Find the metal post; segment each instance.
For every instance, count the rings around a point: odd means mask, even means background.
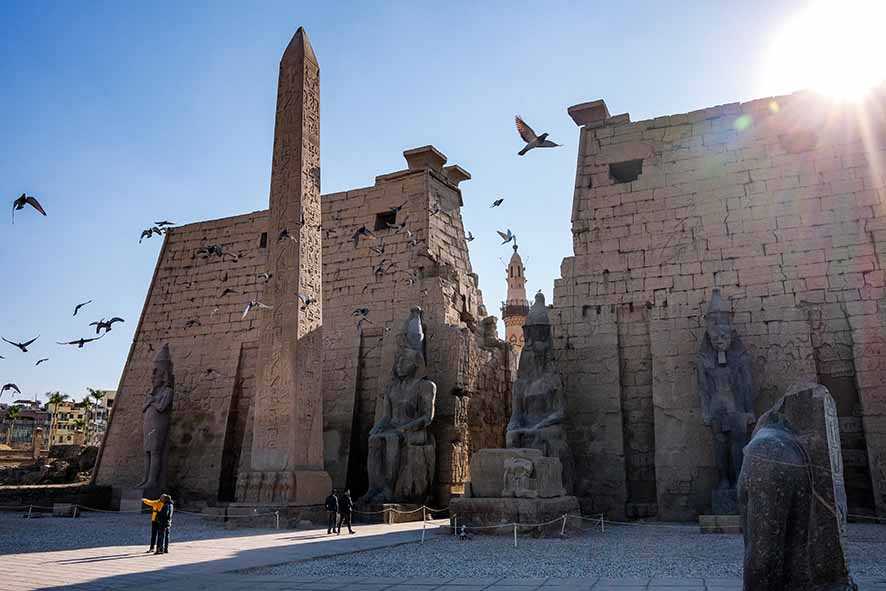
[[[31,517],[32,511],[32,507],[30,504],[28,507],[27,519],[30,519]]]
[[[601,533],[605,533],[604,513],[601,513],[600,520],[601,529]]]
[[[561,529],[561,534],[560,532],[561,537],[565,536],[565,532],[567,519],[567,514],[564,514],[563,519],[563,523]]]
[[[457,535],[458,530],[457,515],[458,514],[454,515],[453,514],[454,525],[453,530],[453,534],[454,536]]]
[[[425,539],[426,521],[424,513],[424,508],[423,511],[423,526],[421,539],[421,543],[423,544]]]
[[[79,514],[79,505],[75,504],[73,508],[73,518],[78,518]]]
[[[275,528],[279,530],[280,529],[279,518],[279,511],[275,511]]]
[[[515,523],[513,524],[514,530],[513,528],[514,540],[514,547],[517,548],[517,523]]]

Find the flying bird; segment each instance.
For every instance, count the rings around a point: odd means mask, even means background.
[[[8,383],[3,385],[0,389],[0,395],[1,395],[8,390],[13,390],[19,394],[21,394],[21,392],[19,388],[16,384],[12,383]]]
[[[498,235],[502,238],[502,242],[499,244],[505,244],[511,241],[516,239],[516,237],[509,228],[506,233],[497,230]]]
[[[272,309],[272,307],[257,301],[258,300],[251,300],[247,305],[242,315],[241,320],[246,318],[250,311],[256,308]]]
[[[225,252],[221,245],[211,244],[197,249],[196,254],[202,258],[208,258],[212,256],[217,256],[222,259],[226,256],[231,257],[234,261],[238,261],[238,256],[232,253]]]
[[[154,222],[155,226],[161,228],[174,225],[174,222],[172,222],[164,220],[165,221],[156,221]]]
[[[520,136],[526,143],[525,147],[518,152],[518,155],[524,155],[530,150],[536,148],[556,147],[560,145],[547,139],[548,133],[544,133],[539,136],[535,134],[531,127],[526,124],[518,114],[515,118],[517,130]]]
[[[503,198],[499,198],[494,201],[493,202],[490,207],[491,208],[497,207],[501,205],[502,204],[504,200]]]
[[[257,278],[262,279],[267,283],[273,275],[273,273],[267,272],[267,271],[256,275]]]
[[[238,294],[241,293],[234,289],[230,288],[225,288],[219,297],[224,297],[229,294]]]
[[[401,231],[406,228],[405,219],[404,222],[398,223],[400,224],[394,223],[388,223],[386,224],[388,229],[392,229],[395,233],[399,233]]]
[[[469,231],[465,239],[466,239],[467,242],[470,242],[474,240],[475,238],[471,231]]]
[[[73,316],[76,316],[79,310],[83,307],[91,303],[92,303],[92,299],[82,303],[77,304],[74,309]]]
[[[184,328],[189,328],[197,326],[202,326],[202,323],[197,319],[190,319],[185,323]]]
[[[378,246],[370,246],[370,250],[375,253],[379,255],[384,254],[385,250],[384,239],[379,237],[378,242]]]
[[[278,242],[283,240],[285,239],[289,239],[293,241],[296,241],[297,239],[291,235],[288,231],[289,230],[285,228],[279,233],[278,238]]]
[[[42,358],[36,361],[35,366],[39,366],[40,364],[49,360],[49,358]]]
[[[407,203],[408,202],[403,202],[401,205],[389,208],[390,212],[396,215]]]
[[[28,351],[27,347],[29,346],[39,338],[39,334],[38,336],[26,342],[21,343],[8,340],[4,337],[0,337],[4,341],[20,349],[22,352],[27,353]]]
[[[430,212],[430,215],[433,216],[438,214],[442,212],[439,202],[435,202],[433,207]]]
[[[310,296],[303,294],[297,294],[298,299],[302,302],[301,310],[305,310],[309,306],[316,303],[316,299]]]
[[[368,238],[376,239],[376,236],[369,230],[365,226],[362,226],[353,234],[352,239],[354,244],[354,248],[357,248],[359,241],[361,236],[365,236]]]
[[[88,325],[96,327],[96,334],[99,334],[100,330],[104,329],[106,333],[112,330],[112,326],[114,322],[124,322],[124,319],[118,317],[114,317],[107,321],[103,318],[98,321],[93,322]]]
[[[385,266],[386,259],[382,259],[378,264],[374,266],[373,271],[374,275],[378,278],[383,275],[387,273],[393,267],[397,265],[396,261],[390,263],[389,265]]]
[[[22,195],[13,201],[12,220],[14,224],[15,211],[24,209],[25,205],[31,205],[33,208],[44,216],[48,215],[35,197],[27,195],[24,192]]]
[[[369,309],[364,307],[365,308],[357,308],[352,312],[352,316],[359,318],[357,325],[357,330],[362,332],[362,325],[364,321],[373,324],[367,317],[369,313]]]
[[[92,342],[101,339],[105,335],[100,335],[102,336],[91,338],[82,338],[75,340],[67,342],[57,342],[57,344],[64,345],[76,345],[77,347],[82,349],[86,343]]]

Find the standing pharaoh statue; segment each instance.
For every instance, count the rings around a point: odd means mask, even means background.
[[[391,378],[384,391],[380,415],[370,432],[368,462],[369,490],[364,498],[365,502],[417,501],[424,502],[430,494],[435,469],[436,451],[435,440],[429,428],[434,418],[436,390],[436,384],[423,375],[426,364],[424,331],[421,308],[413,307],[398,340],[399,349],[396,356]]]
[[[713,494],[713,513],[718,514],[737,514],[735,490],[742,464],[744,446],[748,443],[750,430],[755,421],[753,406],[755,396],[751,376],[751,362],[750,357],[732,325],[731,311],[722,300],[719,289],[714,288],[705,318],[706,331],[696,357],[697,382],[703,411],[704,423],[710,427],[713,435],[715,458],[719,474],[719,481]]]
[[[145,395],[143,406],[143,443],[145,455],[145,478],[137,487],[145,490],[145,496],[161,493],[160,488],[164,483],[166,463],[165,449],[168,436],[174,391],[173,367],[167,343],[156,356],[152,373],[152,390]]]
[[[563,471],[563,485],[568,495],[572,490],[573,468],[572,457],[566,439],[563,424],[565,401],[562,380],[554,358],[551,325],[543,294],[538,292],[523,327],[524,345],[520,356],[517,378],[513,386],[512,401],[512,415],[507,427],[506,444],[508,448],[535,448],[547,456],[561,459]]]

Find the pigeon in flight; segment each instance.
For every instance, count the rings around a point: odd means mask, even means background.
[[[518,114],[515,118],[517,131],[522,139],[526,142],[526,146],[518,152],[518,155],[524,155],[530,150],[535,148],[556,147],[560,145],[547,139],[549,133],[544,133],[539,136],[537,136],[530,126],[529,127]]]
[[[385,250],[384,239],[379,237],[378,242],[378,246],[370,246],[370,250],[375,253],[379,255],[384,254]]]
[[[8,390],[13,390],[19,394],[21,394],[21,392],[19,388],[16,384],[12,383],[8,383],[3,385],[0,389],[0,395],[1,395]]]
[[[98,321],[88,324],[91,326],[96,326],[96,334],[99,334],[100,330],[104,329],[105,332],[109,332],[112,328],[113,322],[125,322],[122,318],[118,317],[114,317],[107,321],[103,318]]]
[[[499,244],[505,244],[511,241],[516,239],[516,236],[512,233],[510,229],[508,229],[506,234],[497,230],[498,235],[502,238],[502,242]]]
[[[278,242],[283,240],[285,239],[289,239],[293,241],[296,241],[297,239],[291,235],[288,231],[289,230],[285,228],[279,233],[278,238]]]
[[[155,226],[160,227],[158,228],[163,228],[167,226],[171,226],[174,225],[174,222],[163,220],[165,221],[156,221],[154,222]]]
[[[357,325],[357,330],[362,332],[362,326],[364,321],[372,324],[372,321],[368,320],[369,309],[364,307],[365,308],[357,308],[352,312],[352,316],[359,318]]]
[[[13,201],[12,220],[14,224],[15,211],[24,209],[25,205],[31,205],[33,208],[44,216],[48,215],[35,197],[27,195],[24,192],[22,195]]]
[[[401,209],[408,203],[404,201],[401,205],[389,208],[390,213],[397,214],[398,214]]]
[[[245,317],[255,308],[273,309],[272,307],[257,301],[258,300],[251,300],[247,305],[240,320],[247,318]]]
[[[430,210],[430,215],[432,216],[440,214],[442,211],[439,202],[435,202],[433,207],[431,211]]]
[[[465,239],[468,242],[470,242],[474,240],[475,238],[471,231],[468,231],[468,233]]]
[[[29,346],[39,338],[39,334],[38,336],[26,342],[21,343],[8,340],[4,337],[0,337],[4,341],[20,349],[22,352],[27,353],[28,351],[27,347]]]
[[[302,302],[301,310],[305,310],[309,306],[316,303],[316,299],[310,296],[303,294],[297,294],[298,299]]]
[[[104,334],[100,336],[92,338],[82,338],[75,340],[67,342],[57,342],[57,344],[64,345],[76,345],[77,347],[82,349],[86,343],[92,342],[103,338]]]
[[[40,364],[49,360],[49,358],[42,358],[36,361],[35,366],[39,366]]]
[[[147,238],[151,238],[154,234],[159,236],[165,234],[165,227],[164,229],[154,226],[155,227],[148,228],[142,231],[139,241],[141,244],[143,240]]]
[[[376,239],[376,236],[369,230],[368,230],[365,225],[359,228],[352,236],[352,239],[354,244],[354,248],[357,248],[361,236],[366,236],[367,238]]]
[[[491,208],[497,207],[501,205],[503,203],[504,199],[505,198],[500,198],[493,201],[493,202],[490,207]]]
[[[197,326],[202,326],[202,323],[197,319],[190,319],[185,323],[184,328],[191,328]]]
[[[231,253],[225,252],[221,245],[211,244],[204,247],[201,247],[196,250],[196,254],[202,258],[207,258],[213,256],[217,256],[222,259],[226,256],[230,256],[235,263],[238,259],[238,256]]]
[[[255,276],[260,279],[263,279],[265,283],[267,283],[273,275],[273,274],[267,271],[256,275],[258,276]]]
[[[389,272],[392,267],[396,266],[396,261],[390,263],[389,265],[385,266],[387,259],[383,259],[373,268],[373,272],[377,279],[385,274]]]
[[[234,289],[230,288],[225,288],[219,297],[224,297],[229,294],[238,294],[241,293]]]
[[[73,316],[76,316],[79,310],[83,307],[91,303],[92,303],[92,299],[82,303],[77,304],[74,309]]]

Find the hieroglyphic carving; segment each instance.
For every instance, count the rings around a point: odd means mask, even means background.
[[[265,290],[265,303],[273,308],[262,312],[258,359],[251,469],[266,473],[258,479],[261,484],[244,487],[249,501],[291,502],[290,494],[298,497],[297,484],[287,472],[302,470],[323,471],[321,366],[322,355],[319,331],[322,321],[322,288],[319,121],[319,69],[316,58],[304,31],[300,27],[288,46],[280,64],[268,231],[268,270],[271,275]],[[310,296],[315,301],[310,305],[300,305],[298,293]],[[278,239],[285,230],[292,239]]]

